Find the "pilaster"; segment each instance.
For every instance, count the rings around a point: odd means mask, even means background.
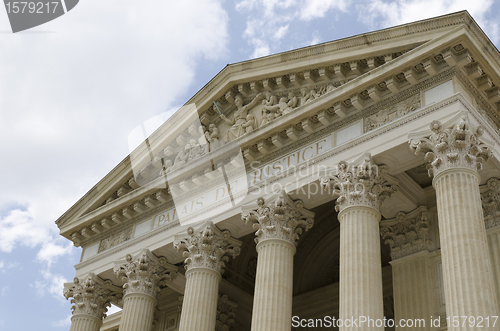
[[[381,222],[381,234],[385,241],[391,248],[393,283],[394,305],[395,320],[425,320],[425,326],[415,327],[416,330],[431,330],[430,319],[433,314],[432,281],[428,248],[431,243],[428,233],[429,229],[428,215],[426,207],[420,207],[409,213],[398,213],[395,219],[386,220]],[[396,321],[396,329],[399,329],[399,325]]]
[[[186,274],[186,284],[182,308],[179,331],[213,331],[216,326],[219,282],[226,262],[231,255],[234,259],[240,252],[241,242],[232,238],[229,231],[221,231],[211,222],[206,222],[196,229],[191,227],[187,228],[187,234],[180,239],[177,235],[173,246],[179,251],[183,251]]]
[[[234,302],[230,301],[227,295],[219,296],[217,307],[217,311],[215,331],[229,331],[235,322],[235,316],[238,305]]]
[[[496,286],[497,302],[500,302],[500,180],[495,178],[490,178],[487,183],[487,184],[481,187],[481,200],[487,235],[488,245],[492,266],[493,278]]]
[[[257,206],[245,206],[241,217],[247,223],[251,222],[256,230],[256,239],[258,254],[251,331],[287,331],[291,330],[293,286],[293,257],[295,253],[296,243],[303,230],[307,230],[312,227],[314,214],[303,207],[303,203],[299,200],[294,201],[283,191],[267,200],[260,197],[257,201]]]

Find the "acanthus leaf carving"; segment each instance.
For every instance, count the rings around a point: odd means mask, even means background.
[[[391,248],[391,258],[394,260],[422,251],[427,249],[432,242],[431,241],[428,234],[430,227],[428,220],[428,215],[426,207],[421,207],[414,211],[409,213],[399,212],[395,219],[382,221],[381,224],[380,234],[385,241]]]
[[[484,191],[481,194],[482,206],[483,210],[486,229],[490,229],[496,227],[500,225],[500,180],[495,178],[490,178],[487,183],[487,184],[483,186]]]
[[[166,285],[177,277],[177,268],[175,265],[168,263],[165,257],[157,257],[147,249],[144,249],[135,256],[127,253],[125,261],[122,260],[115,262],[114,273],[118,277],[124,282],[123,286],[125,295],[129,293],[143,293],[155,297],[162,286]]]
[[[215,331],[229,331],[235,322],[235,316],[238,305],[234,302],[230,301],[227,295],[223,295],[218,297],[217,310]]]
[[[258,245],[258,243],[268,239],[278,239],[285,240],[296,246],[300,234],[303,230],[307,231],[314,225],[314,213],[304,208],[302,200],[293,200],[283,191],[282,191],[267,201],[261,197],[257,199],[258,208],[254,209],[248,205],[246,211],[242,212],[242,220],[246,223],[253,223],[253,227],[257,230],[255,241]]]
[[[337,195],[336,206],[336,211],[339,212],[350,206],[366,206],[374,208],[378,210],[384,201],[392,196],[398,189],[398,180],[387,173],[387,167],[384,165],[379,166],[374,164],[369,153],[363,154],[363,160],[360,164],[356,165],[356,161],[350,164],[344,161],[339,162],[337,175],[320,178],[320,184],[326,190],[332,190],[333,195]]]
[[[429,137],[410,139],[410,148],[414,151],[416,155],[426,153],[424,158],[428,163],[427,168],[430,177],[435,176],[444,170],[452,168],[467,168],[476,171],[482,169],[482,162],[490,158],[491,154],[490,148],[480,141],[480,138],[484,132],[484,128],[481,125],[474,129],[470,126],[467,116],[463,115],[458,123],[449,128],[444,128],[442,123],[438,121],[433,121],[430,126],[432,133]]]
[[[93,273],[90,273],[84,278],[75,277],[73,283],[65,283],[63,294],[66,299],[73,298],[71,299],[73,315],[85,314],[93,316],[101,319],[106,316],[107,309],[111,304],[111,302],[116,302],[122,298],[122,290],[118,287],[113,285],[111,281],[109,280],[104,281]]]
[[[188,270],[195,268],[205,268],[214,270],[222,274],[225,266],[225,262],[229,262],[230,255],[233,259],[240,254],[240,250],[241,242],[233,238],[228,230],[221,231],[211,222],[207,221],[198,228],[189,227],[187,230],[187,235],[181,238],[177,234],[175,237],[174,246],[178,251],[182,251],[185,259],[185,269]]]

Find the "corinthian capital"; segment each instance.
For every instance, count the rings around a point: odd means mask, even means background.
[[[500,208],[499,210],[500,202],[500,180],[495,178],[490,178],[487,183],[480,188],[481,192],[482,208],[483,210],[486,229],[490,229],[500,225]]]
[[[257,243],[269,239],[280,239],[288,241],[295,245],[304,228],[305,232],[312,227],[314,222],[314,213],[304,208],[301,200],[292,200],[283,190],[279,193],[266,201],[261,197],[257,199],[258,208],[256,210],[246,207],[242,214],[242,219],[246,224],[252,221],[254,229],[257,229],[255,241]]]
[[[91,272],[87,277],[82,279],[75,277],[73,283],[65,283],[63,293],[66,299],[73,298],[71,299],[73,315],[84,314],[90,315],[102,319],[111,303],[122,298],[121,289],[118,287],[113,285],[111,281],[109,280],[104,281]]]
[[[235,321],[235,314],[238,306],[235,302],[230,301],[226,294],[219,297],[217,305],[217,310],[215,331],[227,331],[231,330],[231,328]]]
[[[479,137],[483,134],[484,128],[480,126],[474,129],[471,126],[465,114],[458,123],[449,128],[444,128],[440,121],[433,121],[430,126],[432,132],[429,136],[421,138],[412,138],[410,133],[410,148],[414,151],[416,155],[425,153],[424,160],[430,163],[427,166],[429,176],[435,176],[444,170],[451,168],[467,168],[476,171],[481,169],[483,161],[488,159],[491,155],[490,149],[480,141]],[[415,133],[414,136],[419,136],[419,133]]]
[[[187,236],[181,239],[176,235],[175,237],[174,246],[178,251],[182,251],[185,258],[185,267],[187,271],[193,268],[206,268],[214,270],[222,274],[225,263],[229,260],[229,256],[235,257],[239,255],[240,251],[241,242],[231,237],[229,230],[221,231],[211,222],[205,222],[198,228],[189,227],[187,231]]]
[[[336,203],[336,211],[339,212],[350,206],[364,206],[373,207],[378,211],[384,200],[392,196],[397,189],[398,180],[387,173],[387,167],[384,165],[378,166],[374,164],[369,153],[363,154],[363,161],[360,163],[355,161],[352,165],[342,160],[338,165],[338,170],[337,175],[330,177],[324,177],[320,179],[321,185],[327,190],[333,189],[333,194],[338,196]]]
[[[127,254],[124,262],[123,260],[115,262],[114,271],[117,277],[121,278],[125,284],[123,286],[125,294],[132,293],[144,293],[156,297],[161,286],[165,286],[167,282],[171,281],[177,277],[177,267],[167,262],[166,257],[157,257],[147,249],[144,249],[135,256]]]
[[[432,243],[428,236],[429,224],[427,214],[427,209],[424,207],[420,207],[409,213],[399,212],[395,219],[391,219],[382,221],[380,233],[386,244],[389,244],[391,249],[391,258],[394,260],[400,258],[425,250]]]

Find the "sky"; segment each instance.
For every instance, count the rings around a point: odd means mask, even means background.
[[[0,9],[0,167],[1,178],[0,199],[0,330],[70,330],[71,304],[62,297],[63,283],[73,279],[82,250],[58,235],[55,220],[69,208],[129,153],[128,135],[134,128],[150,118],[162,114],[171,114],[183,104],[228,64],[466,9],[475,19],[496,46],[500,49],[500,0],[405,0],[399,1],[377,0],[360,1],[352,0],[252,0],[234,1],[202,0],[180,1],[82,0],[75,8],[60,18],[24,32],[12,34],[6,11]]]

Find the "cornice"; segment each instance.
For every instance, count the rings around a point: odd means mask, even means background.
[[[333,52],[349,48],[353,48],[366,45],[372,45],[376,43],[396,38],[404,37],[434,30],[462,24],[468,24],[475,23],[466,11],[463,11],[452,14],[393,27],[329,42],[286,52],[267,56],[266,57],[250,60],[228,65],[223,69],[194,96],[187,103],[198,103],[209,93],[220,86],[232,73],[241,71],[254,70],[262,67],[266,67],[274,64],[297,60],[316,55]]]

